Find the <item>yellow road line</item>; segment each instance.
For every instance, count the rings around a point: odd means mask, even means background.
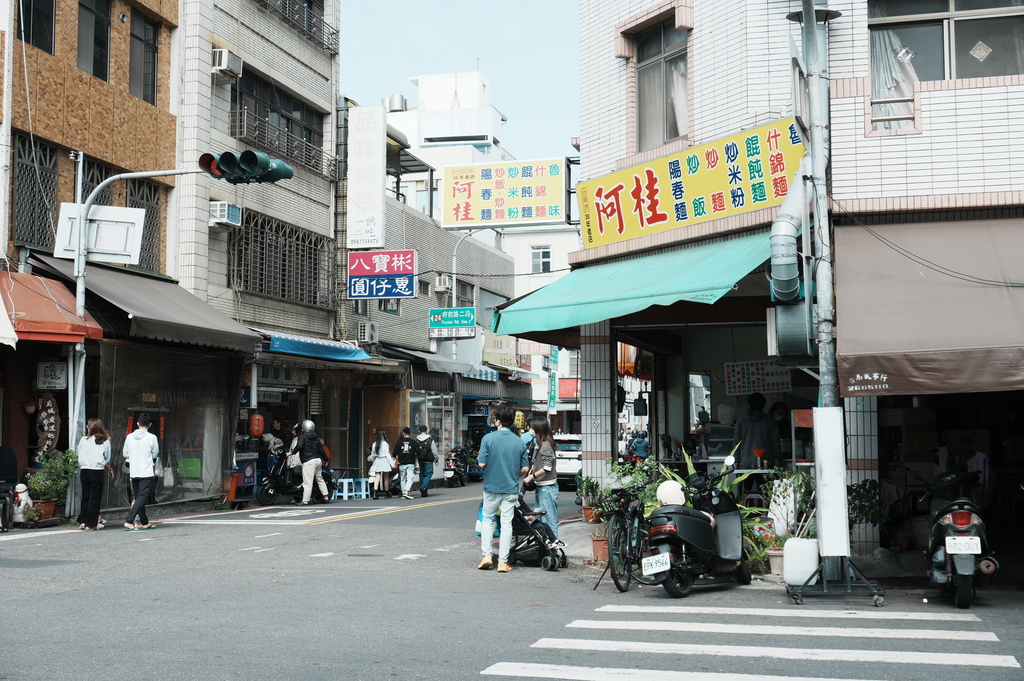
[[[466,499],[461,499],[438,501],[424,503],[408,506],[372,510],[336,516],[314,519],[302,523],[303,525],[322,524],[352,519],[358,519],[399,512],[441,505],[457,503],[463,503],[469,501],[478,503],[481,499],[474,497]]]

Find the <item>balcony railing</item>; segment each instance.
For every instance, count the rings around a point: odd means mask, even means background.
[[[310,12],[305,2],[301,0],[254,0],[258,6],[274,14],[282,21],[295,29],[309,40],[325,51],[332,55],[338,54],[339,48],[339,35],[338,30],[328,24],[322,17]]]
[[[315,146],[245,109],[231,112],[231,136],[260,148],[272,155],[302,167],[329,180],[336,180],[338,172],[338,158],[325,152],[319,147]]]

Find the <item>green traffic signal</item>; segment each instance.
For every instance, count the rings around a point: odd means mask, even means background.
[[[203,154],[199,160],[200,169],[217,179],[224,179],[233,184],[256,182],[275,182],[279,180],[292,178],[294,174],[293,168],[279,159],[273,158],[264,153],[248,150],[239,154],[224,152],[218,156],[208,153]]]

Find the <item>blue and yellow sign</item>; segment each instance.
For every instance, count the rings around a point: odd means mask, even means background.
[[[794,118],[789,118],[706,144],[694,147],[579,184],[577,189],[584,246],[590,248],[706,221],[779,205],[787,195],[804,153],[804,143]]]
[[[565,222],[565,183],[564,170],[566,163],[565,158],[534,161],[521,161],[444,167],[442,188],[442,226],[453,229],[476,229],[494,227]]]

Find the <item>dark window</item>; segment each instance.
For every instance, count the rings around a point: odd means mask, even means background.
[[[109,77],[110,0],[79,0],[78,51],[78,67],[96,77],[106,81]]]
[[[130,59],[130,80],[129,87],[131,94],[153,105],[157,103],[158,40],[160,25],[137,11],[132,12]]]
[[[460,280],[457,280],[457,284],[456,307],[474,307],[474,287],[471,283]]]
[[[324,115],[289,93],[281,91],[270,82],[246,70],[237,84],[232,87],[232,108],[243,108],[256,114],[258,118],[268,120],[271,125],[282,132],[286,132],[315,146],[322,146]]]
[[[51,54],[54,54],[54,32],[55,0],[9,0],[18,4],[20,21],[18,29],[18,37],[28,44]]]
[[[399,299],[378,299],[378,310],[390,314],[399,315],[400,313]]]
[[[687,136],[688,132],[688,89],[687,50],[688,30],[676,28],[669,23],[665,23],[636,36],[637,70],[637,112],[639,151],[645,151]]]

